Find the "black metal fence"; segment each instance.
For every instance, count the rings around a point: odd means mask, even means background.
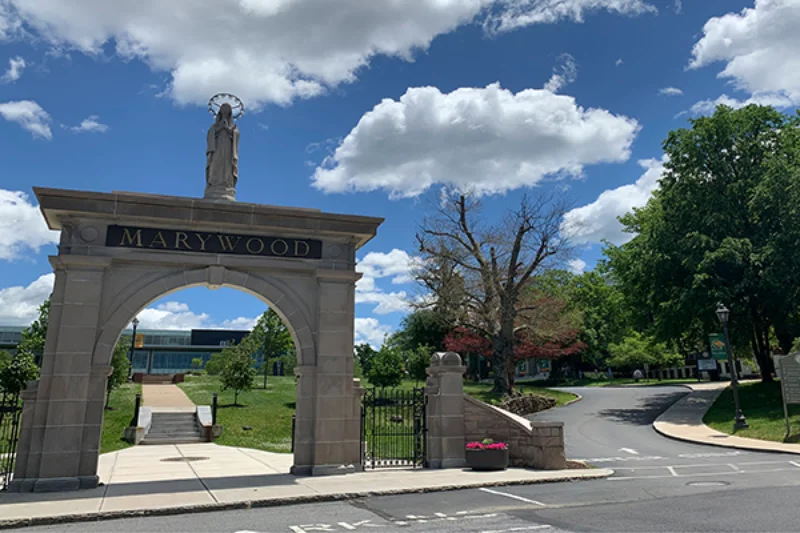
[[[388,389],[367,389],[362,402],[361,422],[362,432],[362,463],[365,468],[418,467],[425,466],[427,428],[426,423],[426,401],[423,389],[404,390]]]
[[[0,392],[0,490],[6,490],[12,478],[21,422],[22,404],[19,393],[13,394]]]

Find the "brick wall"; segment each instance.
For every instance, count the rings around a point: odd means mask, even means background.
[[[464,395],[465,442],[478,441],[488,438],[508,443],[511,466],[532,468],[546,470],[558,470],[567,468],[564,450],[564,434],[562,422],[532,422],[524,418],[478,400],[468,395]]]

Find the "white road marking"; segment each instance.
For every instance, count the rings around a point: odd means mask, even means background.
[[[799,463],[795,461],[790,461],[788,462],[795,466],[799,468],[800,468],[800,463]]]
[[[553,527],[549,525],[536,525],[534,526],[522,526],[499,530],[485,530],[480,533],[507,533],[525,531],[529,531],[545,529]]]
[[[718,452],[700,453],[678,454],[678,458],[699,458],[716,457],[720,457],[735,456],[742,455],[743,452],[735,451],[733,452]]]
[[[668,469],[668,470],[674,477],[678,477],[678,473],[676,472],[674,467],[670,466],[666,468]]]
[[[535,504],[541,506],[547,506],[544,503],[534,500],[512,494],[494,490],[487,488],[480,488],[481,491],[497,495],[506,497],[527,503]]]
[[[741,468],[734,464],[730,464],[726,465],[728,466],[735,471],[741,471]]]
[[[657,456],[627,456],[623,457],[608,457],[604,458],[582,459],[577,460],[591,463],[614,462],[639,461],[658,460],[662,460],[666,458]]]
[[[625,452],[634,455],[639,455],[639,452],[633,449],[629,448],[620,448],[619,451]]]

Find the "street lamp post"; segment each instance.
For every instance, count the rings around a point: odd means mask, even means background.
[[[738,373],[735,364],[730,343],[728,328],[728,324],[730,312],[721,302],[716,311],[717,316],[723,327],[724,338],[726,346],[727,357],[731,375],[731,385],[733,392],[735,407],[735,414],[734,429],[736,430],[748,428],[749,426],[744,415],[741,410],[740,406],[738,390]]]
[[[133,371],[133,362],[135,346],[136,332],[137,328],[139,324],[139,320],[138,317],[134,317],[132,321],[133,330],[131,344],[129,362],[129,379],[131,378]]]

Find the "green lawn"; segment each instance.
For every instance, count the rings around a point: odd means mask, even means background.
[[[464,381],[464,392],[478,399],[487,403],[499,403],[503,398],[498,394],[491,391],[492,387],[492,383],[484,382],[479,383],[470,381]],[[574,394],[561,391],[552,390],[545,387],[536,386],[535,391],[533,386],[523,383],[523,391],[556,399],[558,406],[562,406],[578,397]],[[409,389],[416,387],[424,387],[424,382],[417,383],[406,379],[398,388]],[[370,386],[364,379],[365,386]],[[521,383],[517,383],[518,390]],[[554,386],[551,382],[549,386]]]
[[[290,453],[291,449],[291,420],[295,410],[295,377],[282,377],[268,376],[267,389],[263,389],[263,376],[256,377],[255,388],[248,392],[240,392],[238,401],[243,407],[233,406],[234,395],[233,391],[222,391],[218,377],[207,376],[186,376],[186,381],[179,385],[196,405],[211,405],[213,392],[219,392],[219,405],[217,422],[224,427],[223,433],[215,442],[222,445],[260,449],[272,452]]]
[[[104,412],[103,429],[101,438],[100,453],[106,453],[126,448],[132,445],[123,440],[123,431],[132,421],[135,404],[135,395],[141,392],[141,384],[127,383],[112,392],[109,403],[112,409]]]
[[[751,428],[735,432],[737,436],[747,437],[780,442],[784,441],[785,425],[780,383],[777,381],[772,383],[755,382],[740,384],[739,389],[741,408]],[[718,398],[706,414],[703,421],[713,429],[729,434],[733,434],[734,404],[732,389],[727,388]],[[790,404],[789,411],[792,431],[788,442],[800,442],[800,406]]]

